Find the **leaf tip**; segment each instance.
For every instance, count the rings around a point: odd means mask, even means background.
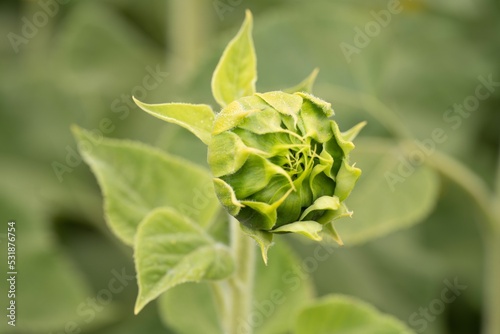
[[[134,103],[142,109],[144,109],[145,103],[139,100],[134,96],[132,96],[132,99]]]
[[[81,127],[80,126],[75,124],[71,124],[70,129],[72,133],[72,134],[76,141],[79,147],[85,140],[89,141],[93,145],[95,141],[89,133],[89,130],[86,129]]]
[[[231,102],[245,96],[252,95],[255,91],[255,84],[257,79],[256,66],[256,58],[252,36],[253,24],[253,17],[250,10],[246,10],[246,13],[244,21],[235,37],[229,43],[224,50],[212,76],[211,84],[212,90],[212,94],[217,103],[223,108]],[[238,73],[235,78],[234,73]]]
[[[71,124],[70,126],[70,130],[75,138],[77,138],[82,135],[81,134],[83,129],[79,126],[76,124]]]
[[[253,15],[250,9],[246,9],[245,14],[245,23],[250,23],[250,25],[253,21]]]
[[[134,307],[134,315],[138,315],[143,308],[144,308],[145,304],[142,302],[140,297],[138,297]]]
[[[319,67],[315,67],[317,68],[314,68],[309,77],[310,81],[313,82],[314,82],[317,77],[319,73]]]
[[[274,242],[266,243],[264,243],[257,241],[258,244],[260,249],[262,258],[265,265],[267,266],[268,264],[268,252],[270,248],[274,245]]]

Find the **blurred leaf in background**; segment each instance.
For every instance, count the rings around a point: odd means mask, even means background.
[[[359,150],[375,157],[359,156],[359,165],[365,164],[365,173],[359,185],[367,191],[352,199],[356,218],[338,224],[349,234],[377,223],[368,219],[382,203],[387,208],[376,217],[400,219],[398,212],[388,212],[399,203],[388,198],[386,203],[363,185],[377,162],[379,146],[369,140],[370,136],[383,136],[391,144],[395,122],[405,123],[408,132],[421,141],[431,138],[435,128],[444,129],[447,139],[435,147],[457,157],[489,182],[493,179],[500,132],[500,91],[496,86],[467,117],[449,118],[455,104],[463,104],[482,82],[480,77],[500,81],[500,5],[494,0],[427,1],[401,0],[402,11],[385,18],[386,23],[368,34],[389,7],[389,1],[299,1],[295,0],[219,1],[227,5],[224,12],[211,1],[154,0],[143,3],[129,0],[47,1],[3,1],[0,6],[0,183],[1,223],[14,219],[18,227],[19,263],[19,322],[15,330],[0,322],[1,333],[60,333],[75,325],[85,333],[166,333],[165,326],[152,305],[137,317],[132,316],[137,283],[124,279],[123,290],[105,299],[117,272],[133,275],[131,252],[111,236],[104,223],[101,198],[95,181],[79,156],[69,130],[72,123],[92,130],[98,141],[101,136],[140,140],[205,166],[206,154],[203,144],[186,131],[158,121],[141,112],[132,103],[131,95],[149,103],[186,100],[216,105],[210,94],[210,75],[225,44],[240,23],[247,7],[254,12],[260,91],[282,89],[300,81],[316,67],[321,68],[314,92],[332,102],[339,123],[343,129],[368,119]],[[334,293],[348,294],[370,302],[385,313],[392,314],[410,326],[410,316],[439,296],[445,281],[457,277],[468,289],[430,323],[424,333],[445,334],[475,333],[479,331],[481,296],[482,251],[476,214],[467,196],[431,171],[420,170],[391,194],[401,201],[412,199],[421,205],[404,225],[419,225],[385,236],[392,228],[379,231],[380,240],[336,250],[312,272],[318,296]],[[315,246],[289,238],[304,259],[314,255]],[[340,44],[354,45],[360,51],[347,57]],[[386,107],[396,114],[379,122],[373,115],[383,113]],[[12,34],[27,40],[13,48]],[[2,292],[0,304],[5,306],[7,299]],[[7,272],[3,259],[0,269]],[[405,191],[412,184],[420,186]],[[367,203],[361,208],[356,201]],[[1,240],[2,254],[6,244]]]

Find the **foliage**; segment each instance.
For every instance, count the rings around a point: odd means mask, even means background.
[[[317,65],[322,69],[314,92],[332,102],[340,127],[347,128],[368,119],[351,158],[364,173],[347,203],[356,215],[336,226],[347,247],[336,249],[310,273],[318,296],[336,293],[354,295],[407,322],[410,315],[439,296],[444,278],[458,277],[469,285],[465,293],[428,324],[427,333],[478,333],[483,299],[483,245],[476,224],[486,220],[477,214],[475,203],[455,182],[439,176],[431,166],[421,166],[391,192],[380,167],[373,178],[369,178],[370,166],[382,166],[385,159],[373,152],[373,136],[384,137],[384,155],[391,163],[399,163],[402,126],[419,142],[429,139],[434,128],[442,128],[448,137],[434,148],[462,162],[493,188],[498,150],[498,90],[467,117],[447,122],[442,115],[473,93],[479,83],[478,76],[498,78],[498,4],[493,1],[404,1],[405,7],[348,65],[338,43],[353,41],[355,27],[363,28],[388,3],[380,1],[320,1],[308,4],[295,1],[257,1],[234,8],[221,21],[209,2],[205,10],[188,12],[170,6],[168,2],[154,2],[146,6],[129,0],[70,1],[15,55],[5,37],[0,45],[1,174],[0,201],[3,222],[15,217],[23,235],[18,302],[24,306],[23,318],[16,329],[22,333],[64,332],[64,326],[74,320],[84,333],[164,333],[178,327],[161,324],[155,309],[147,306],[137,317],[130,317],[137,292],[132,282],[108,304],[96,306],[103,311],[81,314],[77,308],[108,285],[113,268],[133,273],[130,250],[120,246],[104,227],[101,199],[93,178],[82,164],[68,128],[72,122],[92,130],[93,135],[134,138],[201,165],[205,164],[205,146],[188,132],[156,121],[137,111],[129,96],[139,91],[145,77],[158,66],[166,73],[153,90],[148,90],[145,101],[209,101],[210,75],[231,29],[239,23],[246,5],[256,14],[255,41],[259,59],[259,87],[265,91],[297,82]],[[2,3],[0,26],[4,32],[20,32],[23,16],[29,18],[40,9],[37,2],[22,4],[8,0]],[[317,247],[294,238],[285,238],[300,256],[296,258],[298,275],[303,275]],[[171,36],[181,30],[191,48],[181,46]],[[278,258],[278,245],[271,250],[269,269],[277,268]],[[362,194],[379,186],[390,199]],[[167,309],[161,295],[161,318],[168,319],[173,307]],[[69,167],[56,173],[53,167],[54,161]],[[177,65],[190,58],[191,72]],[[225,242],[227,236],[216,234],[218,242]],[[2,323],[0,332],[13,332]],[[412,212],[401,211],[415,203]],[[188,55],[200,55],[194,63]],[[374,218],[373,225],[362,216]],[[37,307],[42,299],[46,308]]]

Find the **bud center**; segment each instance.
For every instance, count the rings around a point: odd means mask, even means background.
[[[316,148],[309,144],[304,143],[290,148],[285,157],[284,163],[281,166],[290,176],[294,181],[298,178],[306,176],[304,172],[308,173],[311,169],[314,162],[314,158],[317,157]]]

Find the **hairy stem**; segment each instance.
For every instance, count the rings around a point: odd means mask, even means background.
[[[438,171],[443,175],[464,189],[473,199],[484,215],[485,219],[480,220],[484,228],[484,234],[488,235],[495,229],[498,224],[497,217],[493,209],[493,205],[492,194],[483,180],[464,165],[455,159],[443,153],[436,151],[433,155],[428,158],[428,164]]]
[[[232,218],[231,225],[231,245],[236,261],[236,271],[233,277],[229,279],[229,283],[231,291],[232,301],[231,334],[251,334],[252,330],[249,319],[250,312],[252,307],[253,289],[255,274],[255,244],[251,238],[244,234],[239,225],[239,222]]]
[[[211,2],[200,0],[192,0],[190,1],[180,0],[167,1],[167,14],[168,18],[166,27],[170,52],[168,54],[168,58],[171,63],[169,69],[171,75],[169,80],[179,80],[182,84],[189,78],[198,63],[201,55],[199,50],[204,49],[203,45],[207,43],[210,39],[213,29],[212,15],[207,15],[212,8]]]
[[[232,317],[231,311],[232,307],[232,301],[230,297],[231,293],[227,281],[217,281],[210,284],[210,285],[218,313],[218,315],[223,334],[230,334],[231,321]]]
[[[230,216],[231,248],[234,255],[236,268],[233,276],[226,280],[211,283],[211,288],[218,311],[223,334],[252,334],[253,331],[250,324],[249,317],[252,308],[253,292],[253,288],[255,276],[255,253],[256,249],[255,244],[251,238],[244,234],[239,225],[239,222]]]
[[[220,322],[223,334],[252,334],[252,330],[249,319],[250,312],[252,311],[253,289],[255,274],[255,253],[256,249],[255,244],[251,238],[244,234],[239,225],[240,223],[232,217],[230,217],[230,245],[235,261],[235,271],[229,279],[221,281],[212,282],[210,286],[217,308]]]
[[[483,334],[496,334],[500,333],[500,228],[498,228],[486,238],[486,252],[485,270],[486,272],[484,286],[484,307]]]
[[[498,159],[495,183],[495,195],[493,199],[493,209],[497,219],[494,231],[490,235],[486,237],[486,274],[484,286],[485,309],[484,310],[485,314],[483,324],[483,334],[491,334],[500,333],[500,247],[500,147],[499,145]]]
[[[500,333],[500,226],[500,198],[498,192],[500,173],[500,166],[498,169],[496,184],[496,194],[492,193],[484,181],[477,175],[460,162],[443,153],[435,152],[428,160],[429,165],[464,189],[473,199],[484,215],[484,219],[481,219],[485,253],[484,266],[485,266],[484,279],[483,325],[482,334],[496,334]]]

